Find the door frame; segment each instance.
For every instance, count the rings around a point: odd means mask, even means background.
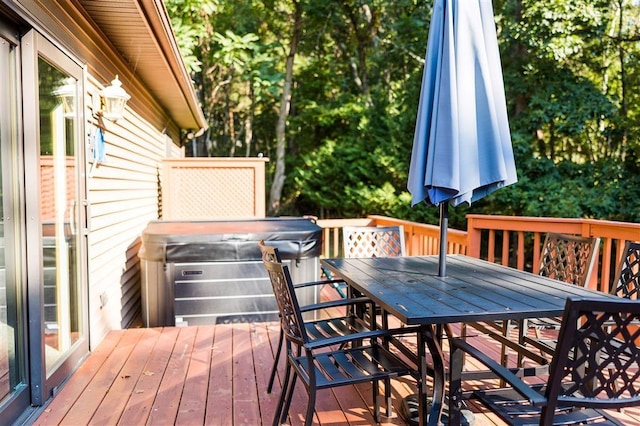
[[[5,277],[7,310],[10,311],[8,304],[15,303],[8,321],[14,327],[13,354],[13,365],[9,365],[10,383],[14,385],[10,396],[0,407],[0,422],[16,420],[30,405],[28,349],[27,340],[27,300],[25,288],[25,263],[26,255],[24,239],[24,189],[22,184],[24,173],[24,164],[21,146],[22,138],[22,117],[19,111],[22,98],[21,93],[20,40],[15,36],[19,32],[9,19],[0,14],[0,38],[3,42],[1,55],[7,60],[0,70],[0,79],[3,83],[0,87],[0,160],[3,212]]]
[[[85,105],[85,67],[68,56],[59,48],[32,28],[21,39],[22,52],[21,53],[24,137],[23,142],[25,165],[24,183],[25,187],[26,223],[25,227],[26,233],[27,253],[26,260],[28,307],[29,312],[28,331],[31,396],[32,405],[42,405],[62,382],[70,375],[89,352],[87,253],[86,210],[86,145],[84,117]],[[71,76],[77,81],[76,89],[76,140],[79,141],[76,147],[77,165],[78,199],[77,206],[78,231],[81,236],[78,240],[79,295],[80,305],[81,335],[78,341],[73,344],[73,349],[64,362],[47,378],[44,337],[44,286],[42,243],[42,226],[40,218],[40,187],[40,172],[34,173],[33,167],[39,170],[40,146],[38,63],[39,56]]]

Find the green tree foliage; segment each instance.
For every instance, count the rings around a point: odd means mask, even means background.
[[[406,185],[432,2],[413,0],[298,0],[252,0],[241,2],[226,0],[168,0],[167,5],[180,44],[198,86],[210,129],[188,154],[215,156],[254,156],[260,153],[275,159],[277,121],[290,42],[294,4],[302,9],[302,31],[294,61],[291,107],[286,125],[286,175],[279,214],[312,214],[322,217],[353,217],[368,214],[380,214],[437,224],[438,209],[425,206],[411,207]],[[452,226],[463,228],[465,213],[577,217],[639,221],[640,207],[635,201],[640,193],[637,174],[640,145],[640,65],[640,11],[636,0],[494,0],[494,5],[519,182],[469,206],[450,210]],[[269,177],[273,176],[274,162],[268,163]]]

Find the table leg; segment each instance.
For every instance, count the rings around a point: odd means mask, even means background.
[[[440,419],[442,414],[444,401],[444,387],[445,375],[444,360],[439,338],[432,325],[425,325],[419,334],[418,351],[418,360],[422,379],[422,388],[418,395],[423,395],[419,402],[420,425],[436,426],[441,424]],[[427,416],[426,409],[426,378],[427,374],[426,357],[426,347],[431,354],[434,372],[433,383],[432,408],[429,415],[428,424],[425,418]]]
[[[462,396],[462,384],[463,354],[462,350],[457,350],[450,353],[449,374],[449,387],[448,391],[449,407],[449,424],[452,425],[459,426],[461,422]]]

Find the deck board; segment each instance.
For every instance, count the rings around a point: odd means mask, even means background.
[[[281,389],[283,362],[271,394],[265,393],[277,343],[279,327],[277,323],[244,324],[117,330],[111,332],[42,411],[33,424],[40,425],[82,425],[87,424],[122,425],[163,424],[206,425],[271,425]],[[373,423],[371,383],[318,392],[315,425],[368,425]],[[405,424],[398,411],[402,397],[415,391],[415,382],[409,377],[392,381],[393,413],[391,417],[384,416],[384,402],[381,395],[381,425]],[[308,399],[299,381],[290,412],[289,425],[302,425]],[[469,408],[476,413],[476,426],[504,425],[495,415],[473,401],[468,401]],[[626,425],[640,425],[640,407],[614,414]],[[498,345],[486,345],[485,351],[495,356],[499,353]],[[475,365],[469,362],[468,369]]]
[[[143,424],[149,416],[170,357],[174,342],[177,340],[179,329],[175,328],[166,328],[164,329],[151,329],[154,333],[156,337],[156,341],[150,352],[145,364],[140,375],[136,380],[136,384],[132,393],[129,397],[123,412],[119,420],[118,424],[122,425]]]
[[[158,333],[150,329],[144,330],[130,355],[123,365],[121,370],[93,415],[91,421],[92,424],[99,424],[112,425],[117,423],[128,402],[127,396],[134,393],[137,378],[141,376],[143,369],[150,354],[158,338]]]
[[[217,325],[215,328],[211,367],[209,379],[209,390],[207,394],[207,398],[205,424],[218,425],[233,425],[233,414],[232,371],[233,367],[232,346],[232,327],[227,325]]]
[[[203,424],[205,417],[206,405],[202,403],[202,396],[207,394],[209,382],[209,375],[214,334],[212,326],[198,328],[195,340],[193,353],[189,364],[183,391],[176,420],[176,424]]]
[[[171,424],[175,422],[180,404],[185,382],[190,359],[193,353],[194,342],[198,327],[183,327],[179,329],[178,337],[172,352],[149,417],[149,424]]]

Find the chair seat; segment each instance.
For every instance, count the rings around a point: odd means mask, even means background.
[[[473,392],[473,397],[477,399],[508,423],[514,425],[532,425],[531,418],[540,416],[541,412],[541,408],[526,404],[528,401],[512,388],[500,388],[488,390],[477,390]],[[560,406],[555,408],[553,425],[561,425],[597,423],[599,425],[616,425],[620,426],[620,424],[609,418],[604,412],[594,409],[573,410],[571,406]],[[544,392],[544,387],[537,387],[537,389],[543,396]],[[537,425],[537,419],[532,423]]]
[[[379,344],[373,344],[323,353],[313,353],[313,360],[315,368],[316,388],[320,389],[345,385],[369,382],[373,380],[381,380],[414,374],[415,370],[397,356]],[[294,366],[302,380],[309,386],[308,356],[301,356],[292,358]]]
[[[350,316],[336,317],[305,322],[305,328],[310,340],[314,340],[344,336],[351,334],[369,331],[368,325],[361,319],[355,316],[351,315]]]
[[[497,388],[499,389],[481,390],[477,390],[473,392],[473,397],[476,398],[504,420],[510,424],[517,425],[524,425],[531,424],[531,419],[526,416],[534,417],[539,416],[542,410],[541,408],[526,404],[528,401],[512,388]],[[585,423],[594,423],[608,425],[620,425],[617,422],[610,420],[603,411],[592,409],[575,410],[570,406],[560,406],[555,408],[555,412],[553,420],[553,425],[565,425]],[[532,386],[543,395],[545,386]]]
[[[561,320],[560,318],[534,318],[527,320],[527,324],[528,328],[540,330],[560,330]]]

